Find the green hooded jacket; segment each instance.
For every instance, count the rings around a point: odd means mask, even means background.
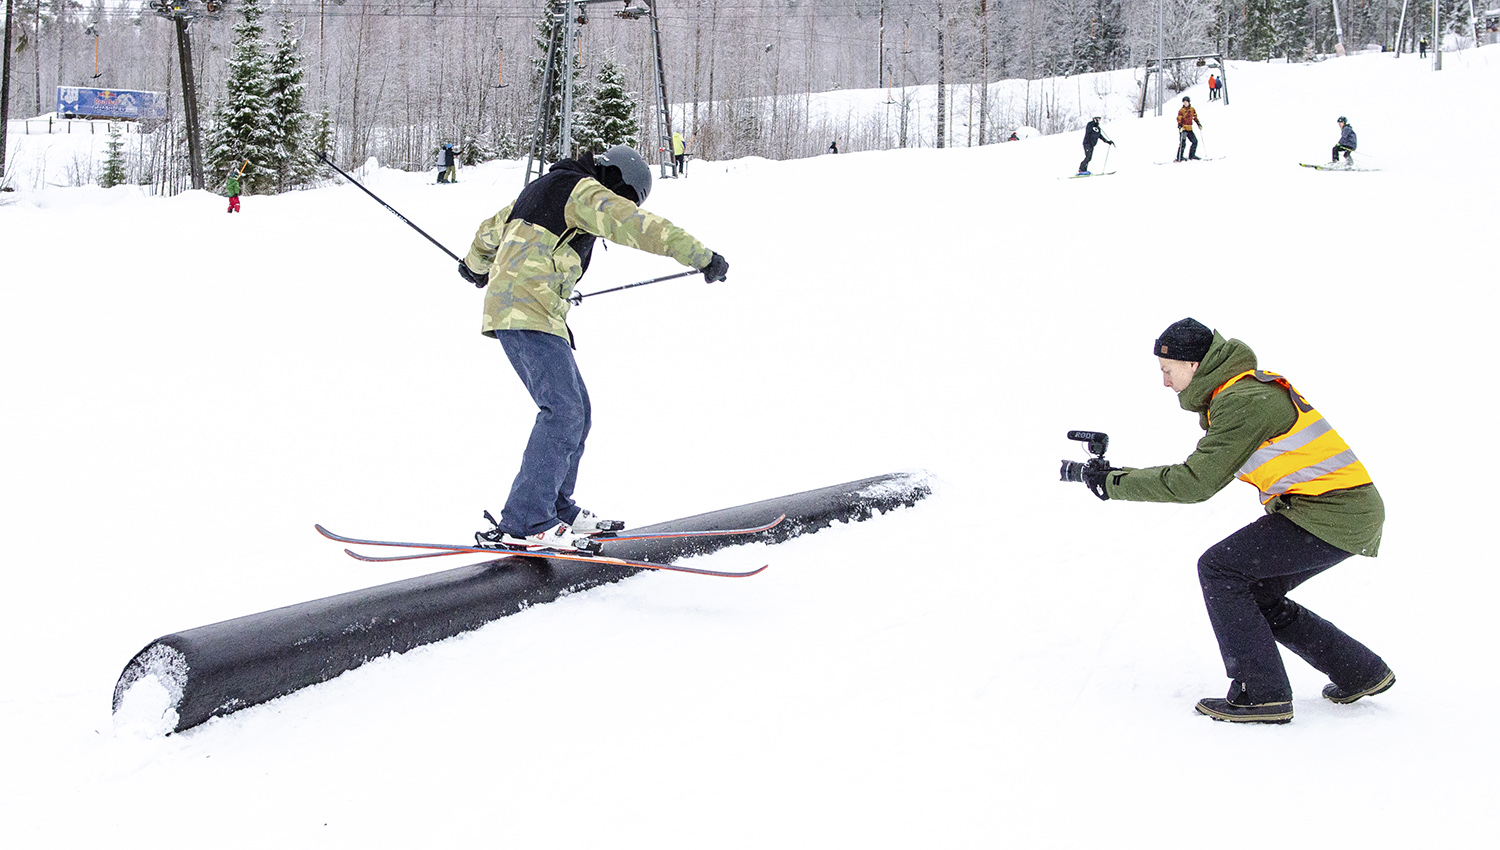
[[[226,184],[226,192],[229,197],[239,196],[241,192],[240,182],[237,175],[232,175],[228,177]]]
[[[1287,391],[1278,385],[1252,380],[1239,381],[1214,397],[1214,391],[1232,376],[1258,368],[1255,353],[1240,340],[1226,340],[1216,331],[1209,349],[1189,385],[1178,395],[1181,408],[1197,413],[1206,432],[1191,455],[1181,464],[1117,471],[1105,477],[1108,498],[1136,501],[1191,503],[1205,501],[1237,478],[1236,473],[1262,443],[1291,429],[1298,415]],[[1313,496],[1280,494],[1264,506],[1268,514],[1281,514],[1308,532],[1346,552],[1373,557],[1377,555],[1384,521],[1384,504],[1373,484]]]

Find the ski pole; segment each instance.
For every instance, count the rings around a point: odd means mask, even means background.
[[[574,293],[569,300],[572,304],[577,305],[585,298],[628,289],[702,273],[702,269],[696,269],[620,286],[589,293]]]
[[[319,150],[318,157],[333,169],[367,194],[406,224],[426,238],[456,261],[463,262],[462,258],[452,252],[423,230],[351,176],[336,166],[323,152]]]
[[[1103,165],[1103,170],[1107,172],[1107,166],[1109,155],[1111,151],[1114,146],[1114,143],[1110,143],[1107,147]]]

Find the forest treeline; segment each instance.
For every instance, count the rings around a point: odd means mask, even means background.
[[[995,115],[983,84],[1006,79],[1039,79],[1140,66],[1161,48],[1168,56],[1218,52],[1235,59],[1301,61],[1333,51],[1336,41],[1332,3],[1296,0],[658,0],[663,62],[673,121],[697,156],[715,159],[752,155],[781,159],[818,154],[841,135],[846,149],[992,143],[1010,134],[1016,117]],[[300,65],[303,133],[339,161],[358,163],[375,156],[382,164],[411,170],[431,167],[442,144],[456,144],[468,160],[525,155],[535,127],[550,0],[258,0],[268,54],[288,50]],[[171,116],[149,150],[138,154],[131,179],[169,192],[182,189],[186,180],[181,85],[174,25],[144,3],[83,5],[75,0],[11,0],[10,116],[50,113],[58,85],[170,91]],[[618,14],[643,0],[612,0],[583,5],[575,42],[581,111],[590,108],[589,90],[617,86],[635,109],[638,145],[656,145],[651,95],[657,70],[649,19]],[[180,0],[172,6],[203,9],[189,27],[204,135],[222,134],[245,2],[224,0],[209,14],[203,0]],[[898,118],[875,126],[837,127],[807,107],[807,92],[886,88]],[[1395,46],[1403,0],[1336,0],[1347,47]],[[939,96],[963,89],[967,98],[963,137],[951,125],[952,103],[917,120],[903,91],[919,86],[938,86]],[[1430,31],[1431,3],[1414,3],[1405,11],[1403,50]],[[285,189],[307,176],[305,161],[280,166],[274,186]],[[1441,0],[1446,24],[1461,32],[1468,0]]]

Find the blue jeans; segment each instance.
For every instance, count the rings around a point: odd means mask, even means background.
[[[503,330],[494,334],[539,410],[524,453],[520,471],[515,478],[498,523],[503,532],[516,536],[535,534],[560,522],[572,523],[580,511],[572,499],[584,446],[591,424],[591,407],[588,393],[567,340],[549,333],[529,330]]]

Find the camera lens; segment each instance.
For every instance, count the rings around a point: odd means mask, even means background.
[[[1083,482],[1082,474],[1085,468],[1086,464],[1082,462],[1062,460],[1060,473],[1062,482]]]

